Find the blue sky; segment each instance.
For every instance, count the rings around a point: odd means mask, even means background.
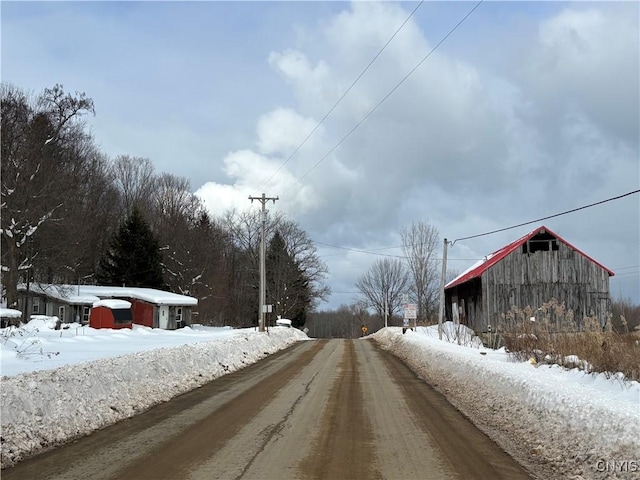
[[[61,82],[67,91],[83,91],[95,100],[96,116],[88,120],[97,141],[109,156],[125,154],[150,158],[158,171],[189,178],[192,188],[216,214],[229,207],[251,208],[246,196],[264,193],[282,198],[274,207],[298,222],[316,241],[364,250],[399,245],[399,228],[415,221],[428,221],[450,240],[504,227],[597,201],[640,188],[638,2],[486,2],[338,148],[310,170],[475,5],[467,2],[425,2],[354,88],[298,153],[280,169],[283,163],[418,4],[404,2],[2,2],[2,80],[34,92]],[[640,202],[638,195],[546,222],[550,228],[620,275],[611,280],[613,293],[640,301]],[[335,292],[353,292],[355,279],[371,265],[376,256],[319,247],[330,269],[330,285]],[[453,268],[459,270],[533,229],[533,225],[455,245],[451,253]],[[351,293],[334,294],[327,307],[353,301]]]

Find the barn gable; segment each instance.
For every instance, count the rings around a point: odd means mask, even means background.
[[[522,237],[494,252],[472,266],[446,285],[445,290],[463,283],[473,278],[479,277],[488,269],[499,262],[508,255],[520,249],[524,253],[534,253],[538,251],[557,251],[562,243],[578,254],[583,256],[603,269],[608,272],[609,276],[615,276],[613,272],[546,227],[541,226]]]

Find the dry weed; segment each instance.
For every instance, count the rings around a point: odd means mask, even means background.
[[[572,311],[567,308],[553,299],[535,310],[528,306],[522,309],[514,307],[504,316],[499,331],[504,340],[505,346],[512,356],[519,360],[535,359],[536,363],[553,363],[572,368],[580,368],[590,373],[601,372],[608,376],[621,372],[628,380],[640,380],[640,342],[635,335],[628,333],[628,329],[623,333],[618,333],[613,329],[610,315],[605,325],[601,326],[596,317],[592,315],[583,319],[581,323],[576,322]],[[627,326],[624,317],[619,320],[622,327]]]

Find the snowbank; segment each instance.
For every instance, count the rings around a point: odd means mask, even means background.
[[[640,384],[636,382],[623,382],[618,378],[607,378],[603,375],[590,375],[578,370],[567,370],[558,366],[534,366],[528,363],[512,362],[505,352],[463,346],[437,340],[437,328],[403,334],[399,328],[386,328],[371,336],[383,347],[399,357],[419,375],[440,391],[461,411],[521,463],[548,478],[639,478],[640,468]]]
[[[243,332],[225,339],[135,353],[78,364],[2,378],[0,401],[2,433],[1,452],[1,467],[6,467],[47,447],[64,443],[137,414],[155,405],[198,387],[220,376],[237,370],[302,340],[307,339],[306,335],[297,329],[278,327],[270,329],[269,333]]]

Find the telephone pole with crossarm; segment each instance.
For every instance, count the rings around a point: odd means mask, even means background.
[[[265,332],[265,286],[266,282],[265,265],[265,243],[266,221],[266,203],[271,200],[275,205],[275,201],[279,199],[278,197],[267,197],[264,193],[259,197],[248,196],[252,203],[255,199],[262,204],[261,215],[262,228],[261,231],[260,256],[260,281],[259,304],[258,323],[259,321],[259,332]]]

